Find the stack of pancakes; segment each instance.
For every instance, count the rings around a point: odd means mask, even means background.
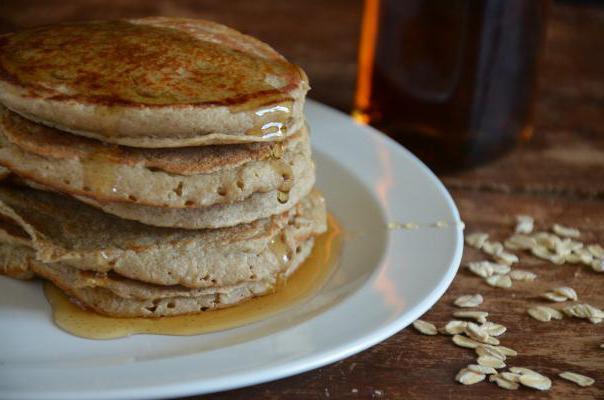
[[[0,186],[0,272],[16,278],[46,277],[84,306],[114,316],[162,316],[196,312],[225,307],[271,291],[300,265],[311,251],[315,237],[326,230],[325,200],[313,189],[315,174],[308,133],[302,111],[308,84],[305,73],[262,42],[221,25],[207,21],[169,18],[149,18],[133,20],[68,24],[36,28],[0,36],[0,163],[9,173]]]

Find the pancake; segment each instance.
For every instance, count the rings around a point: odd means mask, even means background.
[[[204,208],[163,208],[124,203],[98,202],[91,198],[76,196],[77,199],[100,209],[107,213],[126,219],[138,221],[147,225],[162,227],[169,227],[189,229],[200,229],[229,227],[244,223],[249,223],[259,219],[282,213],[288,210],[311,192],[315,181],[314,166],[303,171],[291,188],[288,193],[282,192],[277,190],[264,193],[256,193],[244,200],[236,203],[220,204]]]
[[[82,22],[38,27],[0,36],[0,103],[29,119],[70,132],[112,143],[136,147],[176,147],[280,140],[300,129],[303,123],[302,109],[305,95],[309,87],[306,76],[300,68],[290,63],[266,44],[219,24],[202,20],[162,17],[130,20]]]
[[[264,193],[255,193],[245,200],[235,203],[219,204],[203,208],[166,208],[116,202],[101,202],[88,197],[74,195],[76,199],[100,209],[105,212],[121,218],[140,222],[152,226],[191,229],[223,228],[251,222],[285,212],[291,208],[311,192],[315,182],[314,165],[310,169],[304,170],[287,193],[276,190]],[[12,176],[11,183],[18,185],[26,185],[39,190],[52,191],[52,189],[28,180],[19,179]]]
[[[153,227],[115,217],[66,196],[22,187],[11,187],[4,185],[0,187],[0,215],[20,227],[29,237],[37,260],[44,263],[61,263],[78,269],[106,273],[110,271],[131,279],[162,285],[180,285],[192,288],[222,287],[248,282],[264,281],[282,269],[282,263],[303,251],[302,243],[326,230],[326,214],[324,200],[317,192],[313,192],[285,213],[230,228],[199,230],[189,230]],[[0,238],[12,235],[5,230]]]
[[[314,240],[310,238],[301,244],[302,250],[294,255],[275,275],[264,281],[246,282],[240,284],[218,288],[192,289],[182,286],[164,286],[148,284],[111,274],[92,273],[76,269],[60,263],[46,264],[36,260],[34,251],[30,247],[0,242],[0,273],[19,279],[29,279],[36,276],[49,280],[66,292],[81,305],[107,315],[121,317],[158,317],[192,313],[231,306],[253,297],[272,292],[279,280],[292,274],[309,254]]]
[[[123,202],[158,207],[183,208],[197,208],[242,201],[256,193],[272,192],[277,190],[287,193],[305,171],[313,170],[309,136],[306,127],[282,142],[273,144],[263,143],[235,145],[220,145],[167,149],[145,149],[103,144],[99,141],[76,136],[31,122],[0,106],[0,164],[10,169],[21,177],[58,191],[73,195],[89,197],[96,202]]]

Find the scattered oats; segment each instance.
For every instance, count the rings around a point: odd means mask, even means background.
[[[522,235],[514,235],[509,238],[504,242],[504,246],[511,250],[528,250],[533,247],[537,246],[537,241],[533,238],[526,235]]]
[[[549,261],[557,265],[563,265],[566,261],[565,256],[556,254],[551,257]]]
[[[515,232],[517,233],[524,234],[529,234],[532,232],[534,225],[534,219],[531,217],[527,215],[517,215],[516,218],[517,223],[515,228]]]
[[[559,374],[559,377],[570,381],[573,382],[582,387],[586,387],[591,385],[595,383],[595,379],[577,373],[566,371]]]
[[[557,320],[561,320],[564,318],[564,314],[559,310],[550,307],[544,306],[538,306],[547,310],[547,311],[551,316],[551,318]]]
[[[591,264],[592,269],[597,272],[604,272],[604,259],[594,259]]]
[[[584,304],[587,310],[587,313],[588,317],[600,318],[604,318],[604,311],[603,311],[596,307],[592,306],[588,304]]]
[[[590,266],[592,266],[594,260],[593,256],[585,254],[580,254],[580,262],[585,265]]]
[[[459,383],[466,385],[471,385],[483,381],[486,377],[486,375],[479,373],[477,373],[463,367],[458,373],[455,378]]]
[[[578,258],[579,262],[584,264],[590,266],[594,259],[593,255],[591,253],[588,249],[582,248],[580,248],[573,251],[573,252]]]
[[[497,351],[496,346],[492,346],[480,345],[479,346],[475,348],[475,353],[476,352],[478,356],[488,356],[500,359],[500,360],[505,361],[507,357],[502,353],[498,350]]]
[[[465,236],[465,243],[468,245],[477,249],[481,249],[484,244],[488,240],[489,236],[487,233],[477,232],[478,233],[473,233]]]
[[[512,281],[509,275],[493,275],[485,279],[488,285],[489,284],[490,286],[504,288],[508,288],[512,287]]]
[[[537,276],[535,273],[529,271],[523,270],[515,269],[510,272],[510,277],[512,280],[523,281],[531,281],[535,280]]]
[[[486,278],[494,274],[505,274],[511,271],[510,266],[503,263],[496,263],[488,261],[482,261],[478,262],[471,262],[467,264],[468,269],[475,274],[484,278]]]
[[[598,258],[604,258],[604,248],[597,244],[595,244],[587,246],[587,250],[591,253],[593,257]]]
[[[515,382],[506,379],[500,374],[496,375],[492,375],[488,378],[490,382],[495,382],[498,386],[498,387],[509,390],[516,390],[519,388],[519,384]]]
[[[471,364],[466,367],[470,371],[483,374],[487,375],[496,374],[497,374],[497,370],[495,368],[487,366],[476,364]]]
[[[493,263],[488,261],[482,261],[478,262],[469,262],[466,267],[473,273],[483,278],[493,275],[493,266],[492,268]]]
[[[511,367],[510,370],[513,373],[519,375],[519,382],[525,386],[533,388],[539,390],[549,390],[551,387],[551,380],[547,377],[537,372],[527,368],[519,367]]]
[[[494,368],[498,369],[507,367],[504,361],[496,357],[491,356],[487,355],[482,355],[477,358],[477,363],[480,365]]]
[[[563,226],[558,224],[554,224],[552,228],[552,231],[558,235],[564,237],[572,238],[576,238],[580,237],[580,231],[577,229]]]
[[[556,254],[566,256],[571,253],[581,251],[583,248],[583,243],[573,240],[569,238],[564,239],[559,241],[555,243],[554,250]]]
[[[487,343],[489,340],[490,335],[487,332],[487,331],[475,323],[469,322],[466,326],[465,332],[467,336],[471,338],[480,342]]]
[[[551,389],[551,380],[547,377],[537,373],[532,374],[525,374],[520,376],[519,380],[522,385],[535,389],[543,391]]]
[[[569,300],[576,301],[578,300],[578,296],[575,290],[569,287],[560,287],[552,290],[552,291],[542,294],[542,297],[555,302],[563,302]]]
[[[602,344],[600,344],[600,348],[604,349],[604,343]]]
[[[563,246],[568,248],[572,251],[576,251],[580,250],[584,248],[584,244],[581,242],[573,240],[569,238],[565,239],[560,243],[564,243]]]
[[[597,324],[601,322],[604,318],[604,312],[596,307],[592,306],[588,304],[575,304],[564,308],[563,311],[566,315],[579,318],[585,318],[590,320],[593,324]]]
[[[374,395],[379,397],[380,395],[381,397],[383,395],[383,391],[381,390],[377,390],[377,389],[373,391]]]
[[[547,306],[536,306],[528,309],[527,311],[530,316],[540,321],[545,322],[549,322],[552,318],[558,320],[563,318],[562,313],[559,311]]]
[[[502,378],[503,378],[511,382],[519,382],[520,374],[509,372],[501,372],[500,374]]]
[[[465,336],[458,334],[457,334],[453,336],[452,341],[457,345],[461,347],[474,349],[478,347],[481,343]]]
[[[514,350],[505,346],[497,345],[484,344],[480,344],[475,350],[478,355],[488,355],[505,360],[507,356],[516,356],[518,353]]]
[[[511,372],[512,373],[520,375],[531,374],[535,374],[539,375],[539,373],[533,370],[523,367],[511,367],[509,368]]]
[[[554,254],[551,254],[547,247],[540,245],[538,245],[531,248],[531,253],[535,256],[542,259],[549,260],[552,256]]]
[[[559,256],[564,257],[564,262],[566,262],[566,259],[568,255],[572,254],[572,250],[567,246],[560,244],[554,250],[555,254]]]
[[[561,240],[561,238],[551,233],[547,232],[535,232],[531,237],[537,241],[537,245],[544,247],[550,250],[554,250],[556,246]]]
[[[601,311],[594,307],[588,304],[576,304],[571,306],[565,307],[562,311],[570,317],[586,318],[594,315],[598,315]],[[594,311],[595,308],[595,313]]]
[[[467,324],[467,322],[463,321],[456,320],[452,320],[447,323],[443,330],[445,334],[454,335],[459,334],[464,332]]]
[[[542,298],[544,298],[553,302],[564,302],[568,300],[567,297],[553,292],[546,292],[541,295]]]
[[[491,345],[499,345],[500,343],[499,339],[495,338],[496,337],[489,336],[485,342],[484,343]]]
[[[358,389],[356,388],[354,388],[350,391],[353,393],[358,393]]]
[[[490,336],[500,336],[506,332],[507,328],[503,325],[488,321],[481,326]]]
[[[540,307],[532,307],[527,310],[528,314],[535,319],[544,322],[549,322],[551,319],[551,314]]]
[[[494,257],[496,261],[503,264],[508,265],[508,266],[519,262],[519,258],[514,254],[508,252],[502,251],[502,252],[498,254]]]
[[[499,242],[493,242],[485,241],[482,246],[481,250],[488,254],[493,256],[497,256],[501,254],[504,250],[503,245]]]
[[[500,346],[495,346],[492,348],[507,356],[517,356],[518,353],[514,350],[510,348],[504,346],[498,345]]]
[[[550,313],[552,319],[558,320],[562,320],[564,316],[564,314],[560,311],[556,309],[548,307],[549,308],[548,312]]]
[[[504,263],[495,263],[492,265],[493,269],[493,273],[499,275],[503,275],[508,274],[511,270],[511,266]]]
[[[578,301],[578,296],[575,290],[570,287],[559,287],[554,289],[553,288],[553,292],[560,295],[565,297],[570,300],[574,301]]]
[[[535,256],[542,259],[546,260],[558,265],[564,264],[566,260],[565,256],[553,253],[551,253],[549,249],[544,246],[539,245],[531,248],[531,253]]]
[[[581,262],[582,260],[580,256],[578,254],[574,253],[570,253],[565,256],[565,260],[567,263],[576,264]]]
[[[457,318],[462,318],[473,319],[480,323],[485,323],[488,316],[488,312],[483,311],[465,310],[458,310],[460,311],[455,311],[453,315]]]
[[[413,322],[413,324],[414,328],[424,335],[435,335],[439,334],[434,324],[419,319]]]
[[[438,221],[435,223],[435,227],[440,228],[445,228],[449,226],[449,223],[447,221],[441,220],[442,221]]]
[[[457,298],[454,302],[455,305],[459,307],[466,308],[476,307],[483,303],[483,299],[482,295],[478,294],[473,294],[475,295],[464,295]]]

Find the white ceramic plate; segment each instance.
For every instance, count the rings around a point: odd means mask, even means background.
[[[340,221],[347,232],[340,265],[325,287],[313,298],[278,315],[254,324],[222,332],[188,337],[141,335],[111,341],[95,341],[74,337],[56,328],[50,318],[50,311],[39,284],[0,278],[0,398],[72,399],[145,398],[171,397],[220,391],[277,379],[313,369],[357,353],[385,339],[405,327],[431,307],[444,292],[452,280],[460,262],[462,251],[462,230],[457,210],[445,188],[427,168],[406,150],[382,134],[368,127],[356,124],[347,116],[310,100],[305,110],[313,133],[314,156],[318,166],[318,186],[326,196],[329,209]],[[419,223],[423,227],[415,230],[388,230],[385,225],[392,221]],[[438,221],[449,221],[449,227],[440,229],[427,227]]]

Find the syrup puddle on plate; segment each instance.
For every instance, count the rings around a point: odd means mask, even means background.
[[[45,283],[44,292],[53,310],[53,318],[56,325],[67,332],[80,337],[92,339],[111,339],[124,337],[136,334],[157,334],[182,336],[214,332],[233,328],[262,320],[274,315],[292,306],[313,295],[325,284],[337,265],[342,243],[343,232],[341,227],[332,215],[328,215],[328,231],[316,238],[314,247],[310,255],[288,279],[286,283],[275,292],[264,296],[254,298],[234,307],[181,316],[154,318],[120,318],[104,316],[81,308],[72,303],[64,293],[51,283]]]

